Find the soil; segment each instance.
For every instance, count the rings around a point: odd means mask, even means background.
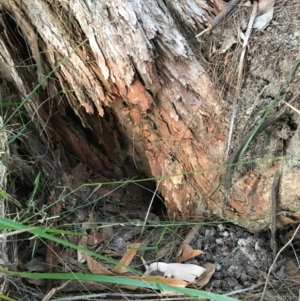
[[[125,187],[104,197],[101,188],[93,194],[93,188],[86,186],[73,189],[65,188],[61,197],[64,201],[61,210],[61,223],[65,225],[69,224],[71,231],[83,231],[88,227],[87,233],[91,234],[90,224],[95,223],[99,232],[103,235],[104,239],[99,243],[87,246],[88,248],[102,254],[109,250],[108,257],[119,261],[130,246],[138,241],[142,243],[142,248],[129,266],[143,273],[146,269],[141,257],[145,260],[148,265],[157,261],[169,263],[178,262],[177,254],[183,241],[191,226],[170,222],[166,217],[160,199],[156,200],[156,213],[150,211],[144,233],[142,230],[151,197],[151,192],[145,190],[143,197],[135,184],[130,184]],[[203,254],[183,262],[203,266],[207,263],[216,263],[215,271],[207,285],[203,289],[207,291],[222,294],[230,294],[240,300],[259,300],[269,270],[273,261],[272,251],[270,247],[270,235],[269,231],[253,234],[237,226],[227,223],[212,222],[208,225],[203,224],[198,232],[194,237],[190,244],[192,248],[201,250]],[[291,271],[290,265],[295,260],[289,247],[283,254],[278,257],[268,280],[271,288],[267,290],[267,300],[297,300],[298,287],[294,285],[291,279],[291,273],[298,275],[295,263]],[[64,258],[63,266],[57,262],[56,271],[59,272],[66,269],[82,269],[82,265],[77,260],[76,254],[67,250],[58,250],[60,258]],[[32,265],[28,263],[31,255],[31,248],[27,245],[22,244],[18,250],[20,254],[20,261],[27,267]],[[277,244],[281,247],[292,235],[294,228],[293,227],[278,232]],[[65,285],[61,292],[65,296],[70,291],[84,290],[84,287],[70,283]],[[66,239],[76,244],[80,243],[78,238],[66,235]],[[43,247],[39,242],[36,256],[43,256]],[[112,269],[113,265],[103,261],[100,263],[108,269]],[[84,284],[86,289],[93,290],[88,284]],[[79,202],[81,208],[74,209]],[[93,222],[90,218],[92,212]],[[287,286],[289,290],[287,295]]]
[[[274,17],[269,26],[263,31],[254,31],[251,36],[244,63],[245,67],[242,88],[238,104],[236,120],[233,133],[233,140],[231,144],[231,149],[234,149],[241,139],[248,133],[253,130],[258,122],[263,116],[278,93],[279,90],[286,80],[290,71],[299,57],[300,30],[299,23],[299,8],[298,1],[289,1],[289,5],[285,7],[283,4],[279,5],[275,5]],[[290,109],[283,119],[267,129],[255,138],[249,146],[248,150],[242,159],[251,159],[255,158],[283,156],[291,154],[295,156],[299,156],[299,141],[298,118],[299,114]],[[287,88],[277,101],[270,114],[279,111],[285,104],[281,101],[292,102],[292,106],[298,107],[300,101],[299,96],[299,80],[300,70],[298,69],[293,79],[289,84]],[[251,166],[241,166],[237,168],[236,179],[240,178],[249,168],[255,167]],[[284,172],[294,167],[289,164],[284,164]],[[227,99],[230,100],[233,95],[228,92]],[[228,109],[231,115],[232,108]],[[254,166],[259,168],[264,167]]]

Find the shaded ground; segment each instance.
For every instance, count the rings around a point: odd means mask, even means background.
[[[143,273],[145,268],[142,258],[149,264],[158,261],[169,263],[178,261],[177,254],[186,235],[192,227],[182,223],[178,224],[168,221],[164,213],[163,208],[159,208],[160,199],[156,200],[156,213],[150,213],[143,234],[142,230],[151,197],[151,192],[145,190],[141,197],[139,187],[134,184],[129,184],[125,187],[112,192],[112,188],[82,186],[78,190],[74,187],[54,190],[61,193],[55,200],[59,200],[60,205],[52,205],[52,207],[61,210],[52,214],[61,216],[54,223],[45,219],[44,223],[56,228],[88,234],[87,248],[105,256],[119,261],[129,247],[138,241],[142,243],[141,249],[129,266]],[[203,289],[209,291],[223,294],[230,293],[242,300],[259,300],[268,271],[273,261],[269,231],[259,234],[253,234],[231,224],[214,222],[207,225],[202,225],[190,244],[196,250],[202,250],[202,254],[185,262],[202,266],[208,263],[216,263],[216,269],[210,281]],[[83,271],[87,269],[86,263],[80,263],[78,255],[74,250],[48,242],[44,243],[40,240],[36,241],[34,254],[32,259],[33,245],[21,235],[22,241],[18,243],[17,251],[19,259],[19,266],[32,272],[47,271],[56,272]],[[272,270],[269,280],[270,285],[266,296],[267,300],[297,300],[298,286],[293,283],[299,276],[295,265],[291,266],[294,257],[289,247],[278,259]],[[56,281],[49,282],[32,280],[24,281],[18,284],[20,291],[19,300],[41,300],[47,286],[59,287],[60,283]],[[65,284],[55,296],[77,295],[86,292],[108,292],[107,298],[110,299],[111,289],[116,293],[117,287],[106,289],[103,285],[81,282],[71,282]],[[281,247],[293,233],[293,228],[280,231],[278,242]],[[64,235],[65,239],[77,245],[81,245],[81,238],[73,235]],[[105,268],[112,269],[113,265],[106,262],[100,261]],[[128,292],[133,300],[134,294],[139,292],[129,292],[121,287],[122,294]],[[150,292],[140,292],[145,299]],[[237,292],[246,289],[242,295]]]

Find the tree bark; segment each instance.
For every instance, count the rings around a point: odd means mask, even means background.
[[[141,172],[150,177],[155,177],[159,193],[164,197],[170,218],[200,220],[216,218],[234,218],[243,219],[249,217],[248,204],[241,201],[246,196],[245,181],[233,188],[238,189],[239,197],[229,199],[237,213],[226,210],[225,197],[226,192],[222,187],[217,189],[224,175],[224,168],[214,168],[226,164],[225,149],[230,116],[223,111],[227,109],[212,79],[213,71],[204,55],[209,42],[200,44],[195,38],[223,7],[220,1],[118,0],[109,1],[59,0],[52,1],[40,0],[0,1],[2,7],[0,56],[3,81],[7,82],[10,90],[24,98],[41,82],[41,86],[24,104],[26,111],[32,118],[35,130],[39,135],[38,139],[28,138],[39,149],[38,154],[45,153],[42,144],[47,145],[49,140],[51,149],[58,150],[65,169],[70,170],[78,161],[103,174],[103,179],[114,179],[129,178]],[[269,192],[254,199],[262,204],[250,217],[268,213]],[[263,229],[270,222],[265,220],[260,223],[250,221],[236,221],[252,230]],[[264,191],[270,191],[271,184],[261,182]],[[244,210],[239,210],[237,204],[242,204]],[[270,176],[276,172],[271,168]],[[57,70],[49,76],[52,69]]]

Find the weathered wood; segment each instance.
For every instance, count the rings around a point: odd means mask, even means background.
[[[157,177],[158,189],[165,199],[170,218],[185,219],[221,218],[236,217],[231,211],[224,211],[224,196],[221,189],[212,194],[224,176],[224,170],[212,168],[226,163],[225,146],[229,120],[222,113],[224,108],[219,94],[204,66],[195,35],[203,30],[215,15],[214,11],[221,5],[218,0],[215,9],[204,1],[118,0],[107,1],[61,0],[50,1],[40,0],[21,0],[12,0],[0,2],[3,10],[7,12],[16,23],[26,49],[32,56],[33,74],[24,79],[25,71],[18,68],[22,55],[11,47],[17,43],[8,28],[8,22],[2,19],[3,30],[1,34],[4,38],[0,45],[0,61],[5,71],[3,78],[13,83],[23,98],[42,80],[41,99],[35,93],[25,105],[27,112],[36,117],[35,126],[45,143],[49,137],[54,149],[59,149],[65,166],[72,165],[71,159],[66,157],[68,151],[81,161],[95,170],[106,173],[107,178],[121,178],[144,172],[150,177]],[[92,144],[73,123],[74,119],[62,103],[66,101],[81,123],[91,134]],[[51,77],[46,77],[65,57],[69,57]],[[247,212],[241,210],[237,217],[245,219]],[[263,205],[268,203],[268,197],[264,197]],[[245,226],[251,228],[253,223],[249,221]],[[243,183],[240,193],[246,187]],[[81,48],[77,47],[86,39]],[[266,207],[262,213],[269,212]],[[25,69],[29,74],[29,65]],[[266,226],[262,223],[259,228]]]

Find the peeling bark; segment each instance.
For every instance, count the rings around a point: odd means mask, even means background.
[[[223,116],[224,106],[208,72],[197,41],[194,36],[203,30],[219,8],[221,3],[212,1],[210,7],[205,0],[173,1],[152,0],[148,1],[135,0],[121,1],[50,0],[21,0],[2,1],[2,11],[11,15],[23,40],[23,47],[13,49],[17,41],[8,28],[12,24],[2,18],[2,40],[0,44],[0,61],[4,71],[2,78],[14,85],[18,94],[24,97],[36,86],[39,81],[44,80],[40,94],[34,94],[25,105],[27,112],[35,118],[35,128],[39,130],[44,143],[50,138],[52,149],[59,149],[65,166],[75,166],[68,152],[92,169],[104,173],[106,179],[128,177],[143,171],[150,177],[158,177],[159,191],[164,197],[170,218],[181,219],[227,218],[232,216],[232,212],[224,210],[224,195],[221,189],[212,194],[224,175],[224,170],[212,168],[224,164],[226,139],[229,120]],[[25,51],[31,58],[33,70],[29,77],[24,77],[30,66],[25,66],[26,73],[17,67]],[[46,78],[47,74],[65,57],[69,57],[52,77]],[[232,203],[240,218],[248,217],[248,210]],[[90,136],[92,144],[73,122],[77,118]],[[259,194],[252,202],[253,207],[262,198]],[[243,199],[245,185],[238,192]],[[262,183],[262,191],[267,187]],[[86,43],[77,48],[86,39]],[[267,207],[261,211],[267,213]]]

